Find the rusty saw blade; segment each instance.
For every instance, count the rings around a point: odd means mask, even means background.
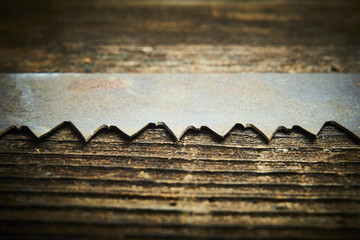
[[[66,74],[0,74],[1,100],[0,131],[3,132],[12,126],[27,126],[38,136],[42,136],[64,121],[71,121],[87,140],[100,126],[116,126],[131,137],[149,123],[164,123],[178,138],[190,126],[198,127],[206,126],[223,136],[237,123],[257,128],[269,139],[279,126],[290,128],[297,125],[315,135],[327,121],[334,121],[360,138],[360,74],[252,74],[248,73],[244,74],[77,74],[70,73]]]

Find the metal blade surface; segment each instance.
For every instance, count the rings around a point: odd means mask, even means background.
[[[178,138],[190,126],[199,127],[206,126],[223,136],[237,123],[258,128],[269,139],[279,126],[290,128],[297,125],[314,134],[318,132],[325,122],[334,121],[360,138],[360,74],[276,74],[272,73],[258,74],[245,73],[241,74],[79,74],[67,73],[57,74],[0,74],[1,94],[0,111],[0,133],[12,126],[27,126],[38,136],[42,136],[64,121],[71,121],[87,139],[103,125],[116,126],[131,137],[149,123],[163,122]]]

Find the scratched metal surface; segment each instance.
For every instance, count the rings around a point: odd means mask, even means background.
[[[249,74],[119,74],[37,74],[0,74],[1,89],[0,114],[0,131],[3,132],[11,126],[28,126],[39,138],[64,121],[71,121],[88,140],[101,126],[116,126],[131,137],[149,123],[164,123],[178,138],[190,126],[196,127],[207,126],[220,135],[224,135],[237,123],[257,128],[269,139],[279,126],[288,128],[297,125],[316,135],[326,121],[334,121],[360,138],[360,74]]]

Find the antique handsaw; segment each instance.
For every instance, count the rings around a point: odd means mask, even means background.
[[[360,74],[276,74],[272,73],[258,74],[245,73],[241,74],[73,74],[40,74],[0,74],[1,94],[0,111],[0,134],[12,127],[28,126],[36,136],[41,137],[63,122],[70,121],[81,132],[85,139],[89,139],[100,128],[114,125],[130,136],[134,135],[150,122],[165,125],[178,138],[190,127],[207,126],[222,137],[237,123],[256,128],[269,140],[279,127],[290,128],[297,125],[315,135],[327,121],[335,122],[355,137],[360,138]]]

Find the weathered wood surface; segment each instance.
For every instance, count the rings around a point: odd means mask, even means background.
[[[37,141],[25,128],[21,130],[12,129],[0,137],[0,230],[3,236],[19,238],[65,238],[69,239],[100,238],[112,239],[123,238],[240,238],[293,238],[356,239],[360,233],[360,144],[336,127],[328,123],[315,139],[300,129],[296,128],[291,131],[279,130],[269,144],[254,130],[237,126],[223,139],[218,138],[205,128],[200,131],[190,130],[177,143],[165,129],[151,125],[133,139],[128,139],[116,128],[102,129],[86,144],[76,133],[70,124],[64,124],[44,138]]]
[[[0,5],[0,72],[182,72],[354,72],[360,72],[360,2],[356,0],[302,1],[291,0],[253,1],[167,1],[154,1],[74,0],[70,1],[44,0],[31,1],[23,0],[1,0]]]
[[[25,129],[19,130],[13,129],[0,137],[0,232],[2,238],[41,239],[198,238],[286,238],[357,239],[360,233],[360,144],[334,125],[327,124],[315,139],[297,127],[290,131],[280,130],[268,144],[256,131],[237,126],[223,139],[218,138],[205,128],[201,131],[188,131],[178,143],[163,128],[150,126],[133,139],[128,139],[117,129],[103,129],[86,144],[70,126],[66,124],[39,141]],[[17,0],[2,0],[0,4],[0,72],[263,72],[360,72],[360,1],[210,1],[183,2],[146,1],[78,0],[66,1],[44,0],[33,1]]]

